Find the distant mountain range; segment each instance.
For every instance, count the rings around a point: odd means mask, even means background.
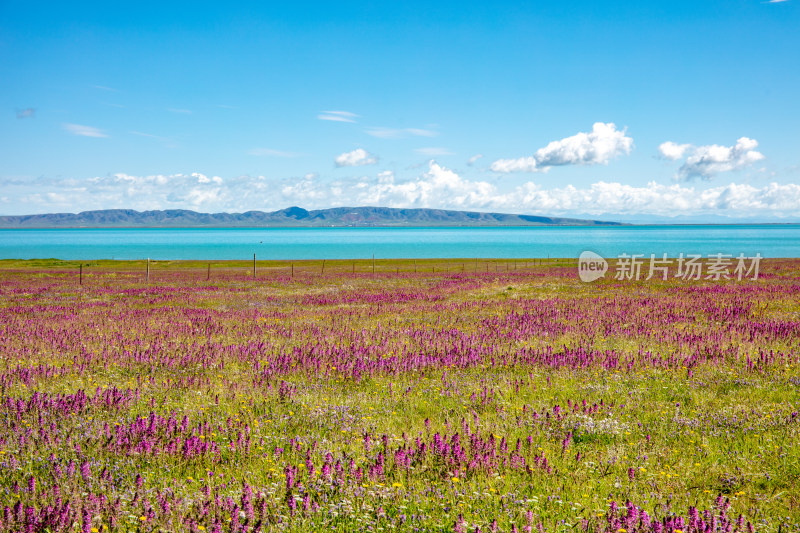
[[[576,225],[607,226],[622,225],[617,222],[568,218],[430,209],[405,209],[378,207],[346,207],[307,211],[297,206],[272,212],[250,211],[242,213],[200,213],[188,210],[168,210],[140,211],[121,209],[86,211],[77,214],[67,213],[8,216],[0,216],[0,228],[114,228],[137,227],[169,228],[188,227],[387,227],[442,226],[511,226]]]

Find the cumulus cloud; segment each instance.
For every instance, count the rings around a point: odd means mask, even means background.
[[[425,137],[434,137],[438,136],[438,132],[432,129],[412,128],[404,128],[404,129],[380,127],[373,127],[366,130],[366,133],[371,136],[384,139],[394,139],[405,138],[410,136]]]
[[[281,197],[286,199],[293,205],[318,205],[326,200],[330,195],[329,187],[319,185],[318,175],[314,173],[307,173],[302,178],[284,182],[279,187]]]
[[[545,172],[554,166],[607,164],[609,160],[620,155],[629,154],[633,146],[633,139],[627,136],[625,130],[617,130],[614,123],[606,123],[596,122],[589,133],[584,132],[559,140],[551,142],[546,146],[537,150],[533,156],[511,159],[501,159],[492,163],[491,167],[493,171],[506,173],[511,172]]]
[[[679,144],[669,141],[661,144],[658,148],[661,157],[670,160],[676,160],[682,158],[686,151],[691,148],[691,144]]]
[[[800,216],[800,185],[771,183],[761,187],[733,183],[723,186],[706,189],[676,185],[666,185],[650,182],[644,188],[616,183],[598,182],[585,189],[577,189],[571,186],[547,190],[529,183],[519,189],[520,201],[526,204],[538,204],[545,213],[549,210],[556,213],[578,212],[599,215],[606,213],[651,214],[667,216],[684,215],[716,215],[746,217],[753,216]]]
[[[340,122],[351,123],[355,123],[359,115],[351,112],[345,111],[323,111],[316,117],[320,120]]]
[[[624,130],[617,130],[613,123],[598,123],[594,124],[591,134],[582,132],[570,137],[551,142],[545,147],[536,151],[537,166],[544,167],[581,164],[579,165],[606,164],[610,159],[620,155],[630,153],[633,145],[633,139],[626,136]]]
[[[675,179],[682,180],[690,180],[695,178],[710,179],[717,174],[741,169],[765,158],[763,154],[755,150],[759,144],[756,140],[745,137],[740,137],[734,146],[709,145],[693,147],[671,143],[665,143],[661,145],[670,144],[674,146],[687,146],[675,159],[680,159],[684,153],[689,153],[685,161],[678,171]]]
[[[426,172],[414,180],[396,182],[393,173],[382,173],[377,183],[363,181],[359,184],[361,190],[357,197],[360,205],[376,205],[392,207],[428,207],[435,208],[448,207],[456,209],[476,209],[489,207],[496,194],[495,186],[486,182],[466,180],[453,171],[442,166],[434,161],[430,161]]]
[[[335,158],[335,163],[337,167],[361,166],[375,164],[377,163],[377,158],[365,150],[360,148],[359,148],[349,152],[343,153]]]
[[[314,174],[282,179],[248,175],[228,178],[199,173],[139,176],[120,173],[88,179],[37,178],[33,181],[0,179],[3,194],[19,212],[52,212],[110,208],[154,209],[183,208],[204,211],[244,211],[253,209],[272,210],[298,204],[308,209],[360,205],[377,205],[391,207],[421,207],[525,213],[559,216],[587,215],[599,218],[613,218],[613,214],[677,216],[717,215],[735,217],[800,217],[800,184],[767,183],[761,186],[732,183],[707,189],[684,183],[662,184],[654,182],[641,186],[602,181],[583,187],[546,187],[532,181],[500,190],[498,184],[468,178],[434,161],[429,161],[425,170],[412,177],[399,177],[387,170],[370,175],[331,180]]]
[[[62,125],[65,130],[73,135],[80,136],[100,138],[109,137],[103,131],[95,127],[88,126],[75,124],[66,123]]]

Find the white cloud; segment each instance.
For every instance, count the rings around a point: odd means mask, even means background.
[[[686,151],[691,148],[691,144],[678,144],[670,141],[662,143],[658,148],[661,157],[671,160],[676,160],[682,158]]]
[[[121,173],[87,179],[39,178],[25,186],[25,180],[1,180],[3,194],[20,214],[32,212],[51,212],[114,208],[151,209],[183,208],[209,212],[224,211],[273,210],[292,205],[313,209],[341,206],[374,205],[393,207],[421,207],[525,213],[558,216],[574,216],[579,215],[613,219],[613,214],[677,216],[716,215],[735,217],[800,217],[800,184],[767,183],[761,186],[734,183],[708,188],[682,183],[663,184],[652,182],[642,186],[600,181],[584,187],[567,186],[546,188],[532,180],[513,188],[498,189],[502,184],[470,179],[431,160],[424,171],[415,177],[401,178],[387,170],[367,176],[333,180],[312,174],[292,178],[278,179],[261,176],[243,176],[224,178],[200,173],[138,176]]]
[[[414,128],[407,128],[403,129],[380,127],[373,127],[366,130],[367,134],[374,137],[386,139],[394,139],[405,138],[410,136],[427,137],[434,137],[438,136],[438,132],[430,129]]]
[[[589,133],[581,132],[570,137],[551,142],[546,146],[537,150],[533,156],[514,159],[501,159],[492,163],[491,170],[498,172],[545,172],[554,166],[607,164],[609,160],[623,154],[629,154],[633,146],[633,138],[626,136],[625,130],[617,130],[614,123],[606,123],[596,122]]]
[[[415,152],[424,155],[431,157],[439,156],[454,155],[454,153],[446,148],[438,147],[427,147],[415,149]]]
[[[331,200],[330,188],[319,185],[317,174],[312,173],[307,173],[302,179],[288,180],[280,186],[280,193],[285,203],[293,205],[317,205]]]
[[[483,157],[483,155],[481,154],[476,154],[468,159],[467,161],[467,165],[471,166],[475,164],[479,159]]]
[[[109,137],[103,131],[97,128],[88,126],[75,124],[66,123],[62,125],[65,130],[74,135],[81,136],[89,137],[102,138]]]
[[[377,158],[365,150],[360,148],[359,148],[349,152],[343,153],[335,158],[335,163],[337,167],[354,166],[361,166],[375,164],[377,163]]]
[[[359,115],[351,112],[345,111],[324,111],[316,117],[320,120],[340,122],[351,123],[355,123]]]
[[[539,169],[535,157],[522,157],[524,158],[512,159],[500,159],[493,162],[490,167],[492,171],[505,173],[516,172],[535,172]]]
[[[667,216],[684,215],[703,215],[712,214],[744,217],[762,215],[785,216],[800,216],[800,185],[771,183],[760,188],[732,183],[724,186],[700,190],[675,184],[665,185],[652,182],[641,188],[618,183],[598,182],[585,189],[580,189],[570,186],[552,189],[544,189],[530,182],[517,189],[520,204],[535,206],[540,212],[557,214],[582,213],[601,215],[606,213],[651,214]]]
[[[357,196],[360,205],[376,205],[392,207],[449,207],[457,209],[471,209],[488,207],[496,193],[495,187],[487,182],[465,180],[453,171],[430,160],[428,170],[416,179],[397,183],[392,174],[382,173],[377,183],[362,181],[361,192]]]
[[[616,130],[614,123],[594,123],[591,133],[579,133],[573,136],[557,141],[553,141],[543,148],[536,151],[537,166],[543,167],[580,164],[582,165],[605,164],[612,158],[620,155],[630,153],[633,145],[633,138],[625,136],[625,131]]]
[[[710,179],[716,174],[741,169],[763,159],[764,155],[754,149],[759,145],[756,140],[745,137],[740,137],[734,146],[709,145],[693,147],[671,143],[662,143],[662,147],[666,144],[670,144],[668,151],[674,146],[683,146],[687,147],[674,159],[678,159],[686,153],[690,154],[678,171],[675,179],[682,180],[690,180],[695,178]]]

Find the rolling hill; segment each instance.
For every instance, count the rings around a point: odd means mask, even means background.
[[[142,211],[118,209],[86,211],[75,214],[71,213],[41,214],[13,216],[0,216],[0,228],[111,228],[134,227],[171,228],[184,227],[397,227],[444,226],[476,226],[609,225],[622,225],[618,222],[513,214],[491,213],[432,209],[409,209],[378,207],[343,207],[309,211],[299,207],[290,207],[275,212],[251,211],[240,213],[201,213],[189,210],[164,210]]]

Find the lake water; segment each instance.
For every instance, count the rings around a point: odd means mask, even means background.
[[[0,259],[57,258],[71,260],[116,259],[203,260],[236,259],[251,259],[255,252],[258,259],[342,259],[375,258],[515,258],[578,257],[583,250],[591,250],[605,257],[616,257],[621,254],[667,254],[671,257],[681,254],[723,254],[771,257],[800,257],[800,224],[788,225],[564,227],[420,228],[329,228],[119,229],[0,229]]]

